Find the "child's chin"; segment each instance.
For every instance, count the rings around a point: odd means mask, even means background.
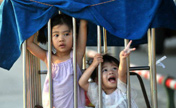
[[[111,83],[110,81],[109,85],[113,87],[115,87],[116,86],[117,88],[117,83],[115,82]]]
[[[117,87],[118,86],[112,85],[108,88],[113,89],[115,90]]]

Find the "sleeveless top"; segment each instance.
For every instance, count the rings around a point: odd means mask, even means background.
[[[52,63],[52,71],[53,89],[53,108],[73,108],[74,106],[74,80],[73,63],[73,56],[72,51],[71,51],[69,59],[63,62],[59,63]],[[44,85],[42,96],[42,98],[43,108],[49,108],[49,74],[48,72],[45,80]],[[84,91],[78,84],[77,86],[77,94],[78,104],[78,108],[85,108],[85,96]],[[82,74],[82,73],[77,63],[77,82]],[[48,52],[47,54],[47,59],[48,57]]]

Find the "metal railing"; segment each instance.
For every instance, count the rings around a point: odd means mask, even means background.
[[[155,46],[154,41],[155,43],[154,29],[149,29],[148,34],[148,48],[149,62],[149,66],[139,67],[134,67],[136,68],[140,68],[141,70],[147,68],[151,69],[150,70],[150,78],[151,84],[150,82],[151,88],[151,102],[152,108],[156,108],[158,107],[157,98],[157,93],[156,78],[156,74],[155,55]],[[77,19],[73,18],[73,51],[74,57],[73,55],[74,73],[74,108],[77,108],[78,104],[76,103],[78,102],[77,97],[77,77],[76,54],[76,20]],[[48,45],[49,59],[48,63],[49,81],[49,86],[50,97],[49,95],[50,101],[50,108],[52,108],[53,104],[52,106],[52,83],[51,60],[51,20],[49,20],[48,25]],[[31,108],[29,107],[27,102],[28,96],[27,94],[28,92],[26,88],[28,83],[27,84],[26,75],[26,71],[27,73],[26,66],[26,61],[27,63],[26,56],[26,44],[24,41],[23,48],[23,56],[24,54],[23,61],[23,71],[24,77],[23,81],[24,101],[24,108]],[[131,108],[131,103],[130,98],[131,100],[130,87],[130,77],[129,73],[130,69],[130,59],[128,56],[127,61],[127,94],[128,104],[128,108]],[[99,108],[102,108],[102,98],[101,73],[101,64],[99,64],[98,67],[98,80],[99,86],[98,84],[99,100]],[[97,29],[97,43],[98,49],[97,47],[98,53],[101,53],[101,28],[98,24]],[[106,35],[106,31],[104,28],[103,32],[104,36],[104,53],[107,53],[107,45],[106,41],[107,41]],[[125,45],[127,45],[128,41],[128,40],[125,39]],[[41,73],[40,70],[36,70],[38,71],[35,73]],[[41,98],[40,96],[39,98]]]

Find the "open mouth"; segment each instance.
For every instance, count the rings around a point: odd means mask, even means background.
[[[62,45],[58,45],[61,47],[65,47],[65,44],[60,44]]]
[[[111,77],[107,79],[109,80],[108,81],[112,83],[116,82],[116,78],[115,77]]]

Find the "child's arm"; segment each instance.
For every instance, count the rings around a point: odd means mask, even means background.
[[[77,61],[80,67],[82,66],[82,58],[83,58],[86,46],[87,38],[87,21],[85,20],[80,20],[80,24],[78,37],[77,44]]]
[[[130,44],[131,46],[132,41],[130,41],[125,49],[121,51],[119,56],[120,60],[119,70],[118,73],[119,77],[118,77],[122,82],[126,83],[126,82],[127,76],[126,78],[127,72],[127,63],[126,59],[130,54],[130,52],[135,50],[135,48],[130,49]]]
[[[32,54],[45,62],[46,62],[46,51],[44,50],[36,44],[34,42],[34,35],[30,37],[29,37],[26,42],[27,44],[27,48]]]
[[[93,62],[85,71],[79,80],[79,84],[86,92],[88,90],[89,84],[88,80],[95,69],[98,65],[99,63],[103,62],[103,59],[101,54],[96,54],[94,58]]]

